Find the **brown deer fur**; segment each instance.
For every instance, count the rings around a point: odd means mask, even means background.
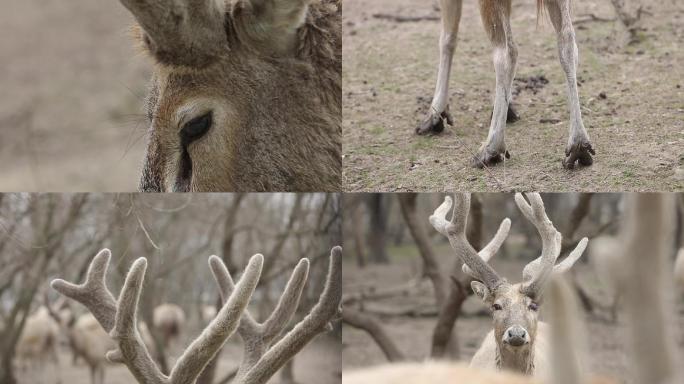
[[[195,5],[170,11],[169,21],[160,22],[137,2],[122,0],[142,25],[136,32],[145,50],[154,58],[155,66],[146,107],[150,128],[140,187],[144,191],[331,191],[340,189],[341,177],[341,0],[248,0],[226,1],[224,10],[209,9],[206,13],[224,12],[218,39],[209,36],[199,42],[198,54],[188,55],[187,50],[195,47],[190,40],[183,49],[184,34],[174,39],[167,25],[179,13],[188,23],[209,20],[207,28],[214,24],[212,18],[192,9]],[[188,122],[211,111],[211,128],[200,138],[188,144],[182,141],[179,132]],[[272,9],[289,5],[306,13],[300,22],[290,10]],[[200,34],[204,30],[200,28],[187,33]],[[164,3],[161,7],[173,7]]]

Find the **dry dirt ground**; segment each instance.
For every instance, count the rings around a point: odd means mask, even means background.
[[[133,191],[137,189],[138,174],[144,150],[146,125],[140,114],[142,102],[151,68],[146,58],[136,52],[128,31],[134,20],[117,0],[72,0],[68,1],[16,0],[3,3],[0,21],[0,191]]]
[[[631,361],[626,353],[625,326],[624,318],[620,313],[616,324],[610,322],[608,311],[600,310],[596,315],[586,316],[589,339],[588,349],[591,372],[616,378],[624,383],[631,383],[629,368]],[[345,295],[372,287],[383,288],[404,286],[418,275],[420,263],[415,247],[392,248],[389,253],[393,258],[391,266],[373,265],[360,270],[350,257],[346,261],[343,279]],[[414,316],[381,316],[382,323],[399,347],[412,361],[423,361],[429,354],[432,331],[436,321],[436,317]],[[462,361],[470,361],[484,337],[491,329],[491,318],[481,312],[485,309],[478,299],[472,296],[464,304],[464,312],[469,315],[458,319],[456,325]],[[388,362],[379,348],[365,332],[343,325],[342,370],[371,366]],[[429,283],[423,282],[407,296],[397,296],[379,301],[367,301],[366,307],[375,312],[383,313],[400,311],[413,311],[420,313],[434,312],[434,301]],[[582,284],[599,303],[606,304],[610,301],[601,283],[587,264],[579,264],[574,267],[576,276]],[[498,255],[492,264],[496,270],[511,281],[519,282],[525,262],[520,260],[502,259]],[[684,352],[684,292],[679,300],[675,327],[680,351]],[[434,248],[443,265],[451,266],[453,252],[446,243]]]
[[[684,59],[684,2],[672,0],[628,0],[628,5],[639,1],[647,12],[643,16],[645,29],[638,44],[625,45],[626,33],[617,21],[594,21],[577,23],[576,28],[580,62],[578,74],[583,117],[597,154],[593,166],[573,171],[565,171],[561,165],[567,140],[568,120],[565,80],[558,61],[555,34],[548,20],[536,22],[535,0],[513,0],[512,27],[519,49],[514,101],[522,120],[508,126],[506,141],[513,158],[487,172],[469,167],[471,156],[486,137],[492,105],[494,77],[490,46],[481,23],[477,1],[465,0],[450,84],[450,106],[455,122],[440,135],[423,137],[414,135],[414,128],[426,117],[436,80],[440,23],[436,0],[345,0],[343,50],[344,179],[346,191],[540,190],[545,191],[616,191],[629,190],[667,191],[684,189]],[[575,20],[586,20],[590,15],[611,19],[616,15],[608,0],[574,1]],[[424,18],[416,22],[399,22],[376,16],[380,15]],[[533,81],[543,76],[549,83]]]
[[[341,383],[340,348],[339,339],[324,335],[317,338],[300,352],[295,359],[295,378],[298,384],[337,384]],[[75,366],[71,364],[70,352],[63,348],[60,352],[60,361],[58,369],[50,364],[23,372],[18,371],[18,384],[90,384],[89,370],[82,360]],[[240,344],[231,340],[224,348],[220,364],[217,370],[217,380],[238,366],[242,352]],[[113,365],[106,368],[105,379],[105,384],[130,384],[135,380],[123,365]],[[269,382],[273,384],[282,383],[277,373]],[[176,352],[181,353],[180,348]]]

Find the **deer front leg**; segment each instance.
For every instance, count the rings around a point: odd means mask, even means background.
[[[416,134],[425,134],[431,132],[440,133],[444,128],[444,120],[451,126],[452,120],[448,106],[448,85],[453,57],[461,14],[462,0],[440,0],[442,28],[440,38],[440,57],[437,82],[430,110],[427,117],[416,130]]]
[[[472,166],[480,168],[494,164],[510,157],[505,144],[505,128],[509,112],[509,107],[512,95],[511,90],[516,68],[517,58],[517,48],[513,39],[510,21],[511,0],[479,0],[480,10],[483,23],[488,36],[493,46],[493,59],[496,76],[496,81],[494,105],[487,139],[478,152],[472,162]]]
[[[581,165],[588,166],[593,163],[592,157],[595,153],[582,120],[577,85],[576,74],[578,63],[578,49],[576,44],[575,35],[570,13],[570,0],[547,0],[545,4],[551,20],[557,35],[557,41],[561,66],[566,76],[570,117],[569,139],[565,152],[564,167],[570,169],[574,168],[577,161]]]

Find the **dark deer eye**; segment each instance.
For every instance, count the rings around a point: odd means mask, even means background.
[[[208,113],[193,119],[185,124],[181,130],[180,134],[183,144],[187,145],[203,136],[208,131],[212,124],[212,112],[208,112]]]
[[[496,303],[492,305],[492,309],[496,311],[502,310],[502,306],[500,304],[496,304]]]
[[[529,304],[528,308],[533,311],[538,311],[539,307],[540,306],[536,303],[533,302]]]

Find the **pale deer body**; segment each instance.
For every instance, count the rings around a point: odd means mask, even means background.
[[[171,342],[179,337],[185,324],[185,313],[178,305],[166,303],[168,304],[162,304],[156,307],[153,312],[153,325],[162,338],[162,341],[165,347],[169,346]]]
[[[552,275],[563,273],[571,268],[582,254],[588,242],[586,238],[582,239],[574,250],[562,262],[555,264],[561,249],[562,237],[547,217],[541,197],[537,194],[527,194],[529,204],[521,194],[516,194],[515,201],[522,213],[536,228],[542,239],[542,247],[541,256],[528,264],[523,271],[523,283],[513,284],[500,277],[488,263],[501,246],[510,228],[510,219],[505,219],[491,242],[478,252],[471,246],[466,237],[466,227],[468,214],[470,207],[470,195],[456,195],[451,221],[446,218],[452,206],[452,199],[447,195],[443,204],[438,207],[430,218],[430,222],[438,232],[446,236],[452,247],[463,262],[463,271],[475,279],[471,284],[473,291],[492,311],[494,329],[487,336],[472,360],[471,366],[479,369],[502,370],[543,377],[548,374],[549,367],[547,362],[548,332],[546,325],[538,321],[538,314],[541,304],[545,285]]]
[[[510,24],[511,0],[479,0],[480,12],[486,33],[493,46],[493,60],[496,77],[495,93],[493,110],[487,138],[472,162],[473,166],[482,167],[497,163],[510,156],[505,143],[505,129],[507,121],[514,121],[519,119],[511,107],[512,95],[512,86],[515,75],[518,53]],[[569,125],[569,135],[563,165],[568,168],[573,168],[577,162],[582,165],[591,165],[593,149],[587,132],[583,124],[577,86],[576,74],[578,62],[578,51],[570,12],[571,0],[537,0],[538,13],[542,13],[544,5],[556,32],[559,58],[566,80],[568,107],[570,112]],[[440,56],[437,81],[430,111],[426,119],[416,131],[420,134],[430,132],[441,132],[444,128],[445,123],[452,124],[452,119],[448,105],[448,85],[461,15],[462,0],[440,0],[442,25],[440,40]]]
[[[105,365],[108,363],[105,356],[108,351],[114,349],[116,345],[109,335],[103,330],[93,315],[86,314],[79,317],[73,327],[70,331],[74,346],[80,355],[86,362],[90,370],[92,384],[104,384],[105,370]]]
[[[137,31],[141,44],[156,62],[146,105],[149,130],[146,154],[139,189],[146,191],[337,191],[341,184],[341,0],[203,0],[199,1],[121,0],[122,4],[134,15],[140,27]]]

